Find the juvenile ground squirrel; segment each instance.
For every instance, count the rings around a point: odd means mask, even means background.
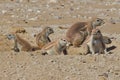
[[[53,28],[49,27],[45,27],[42,31],[43,32],[38,33],[36,37],[36,43],[39,47],[41,49],[44,45],[50,43],[48,42],[52,42],[51,41],[49,37],[50,34],[54,33],[54,32]]]

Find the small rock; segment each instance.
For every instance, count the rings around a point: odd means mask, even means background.
[[[115,73],[115,75],[119,75],[119,73]]]
[[[69,80],[70,78],[71,77],[67,76],[66,75],[65,80]]]
[[[116,24],[115,20],[113,18],[112,17],[109,21],[111,22],[109,23]]]
[[[57,3],[57,0],[49,0],[49,3]]]
[[[50,60],[51,63],[55,64],[56,62],[56,60]]]
[[[74,11],[74,9],[72,8],[69,9],[72,11]]]
[[[2,10],[2,14],[5,14],[7,11],[6,10]]]

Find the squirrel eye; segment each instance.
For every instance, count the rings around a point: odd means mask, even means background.
[[[61,39],[63,41],[67,41],[65,39]]]
[[[98,22],[101,20],[97,19]]]
[[[65,41],[67,40],[62,40]]]
[[[100,33],[100,30],[98,30],[98,33]]]

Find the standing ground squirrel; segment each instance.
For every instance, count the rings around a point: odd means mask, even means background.
[[[38,33],[36,37],[36,43],[39,47],[40,49],[46,44],[52,41],[50,40],[49,35],[53,33],[54,33],[53,28],[49,27],[45,27],[42,31],[43,32]]]
[[[98,29],[93,29],[91,35],[88,40],[87,43],[88,46],[90,51],[92,54],[99,53],[99,54],[102,53],[106,53],[106,47],[104,42],[103,37],[100,30]]]

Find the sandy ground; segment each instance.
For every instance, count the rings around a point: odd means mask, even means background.
[[[120,80],[120,0],[42,0],[0,0],[0,20],[1,18],[0,25],[0,80]],[[12,47],[13,49],[13,41],[6,38],[6,35],[16,30],[16,28],[23,28],[25,29],[27,33],[21,33],[20,36],[27,40],[29,42],[33,45],[36,46],[35,39],[34,35],[40,32],[45,26],[49,26],[53,28],[55,32],[54,34],[50,35],[51,39],[54,40],[65,35],[67,29],[59,29],[59,26],[68,27],[69,27],[76,22],[81,21],[86,21],[96,16],[104,19],[106,23],[101,27],[101,30],[102,34],[107,36],[111,38],[113,38],[111,44],[107,45],[108,48],[113,48],[110,50],[111,54],[104,54],[96,55],[98,54],[92,55],[93,54],[83,55],[75,55],[78,53],[77,50],[68,51],[70,52],[68,53],[73,55],[61,55],[43,56],[38,52],[40,51],[32,52],[26,52],[20,51],[22,52],[17,53],[11,50]]]

